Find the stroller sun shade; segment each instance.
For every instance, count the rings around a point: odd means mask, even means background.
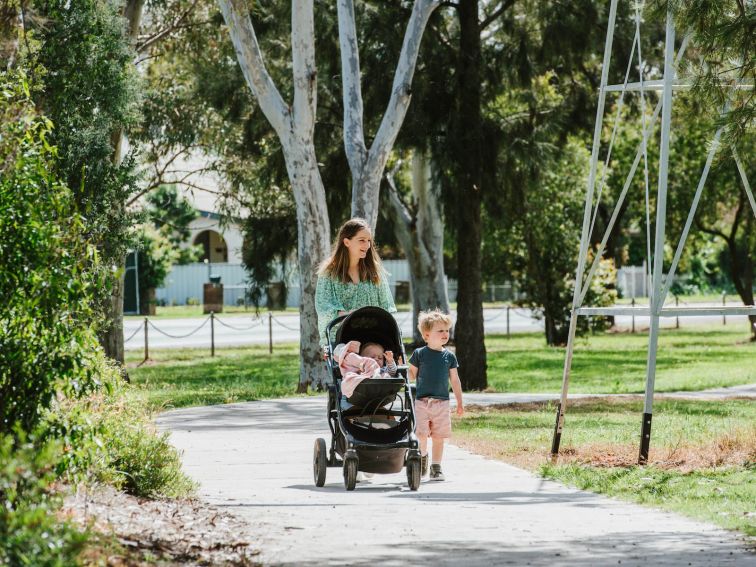
[[[378,307],[363,307],[353,312],[346,317],[339,328],[336,335],[336,344],[348,342],[352,340],[356,340],[362,343],[371,342],[377,343],[383,346],[385,350],[391,350],[396,357],[401,356],[402,352],[401,335],[397,323],[390,313]]]

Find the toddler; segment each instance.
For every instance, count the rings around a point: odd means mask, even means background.
[[[464,412],[460,380],[457,372],[458,364],[455,354],[443,347],[449,340],[451,324],[451,317],[437,309],[420,313],[418,327],[427,346],[416,349],[409,360],[409,375],[417,384],[415,408],[416,412],[416,430],[420,443],[422,477],[428,473],[428,461],[427,448],[428,438],[432,438],[432,461],[430,471],[430,480],[443,481],[444,477],[441,466],[445,439],[451,437],[451,425],[449,395],[449,387],[450,383],[456,399],[456,412],[460,417]]]

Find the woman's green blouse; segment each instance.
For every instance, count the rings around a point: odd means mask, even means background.
[[[338,316],[339,311],[350,311],[367,306],[374,306],[382,308],[390,312],[397,312],[394,301],[386,276],[382,277],[379,284],[375,284],[371,281],[362,281],[358,283],[345,283],[323,274],[319,274],[315,298],[321,344],[326,344],[326,328],[329,322]]]

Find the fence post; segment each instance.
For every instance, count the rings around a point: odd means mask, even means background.
[[[722,303],[723,307],[726,307],[726,292],[723,292],[722,297]],[[723,313],[723,319],[722,317],[723,325],[726,325],[726,315],[727,314]]]
[[[679,316],[676,316],[676,329],[679,329],[680,327]],[[679,300],[678,296],[675,295],[675,306],[678,307],[679,305]]]
[[[506,323],[507,337],[510,337],[510,305],[507,305],[506,310]]]
[[[214,357],[215,353],[214,334],[214,311],[211,311],[210,314],[211,337],[211,357]]]
[[[144,322],[144,361],[147,361],[149,359],[148,336],[148,319],[149,318],[145,317]]]
[[[635,333],[635,298],[634,296],[631,300],[631,305],[632,309],[631,314],[631,333]]]
[[[269,312],[269,354],[273,354],[273,345],[272,326],[272,313]]]

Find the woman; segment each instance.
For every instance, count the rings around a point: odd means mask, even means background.
[[[329,322],[338,316],[366,306],[376,306],[391,312],[397,312],[388,282],[387,275],[373,246],[371,230],[366,221],[360,218],[353,218],[342,224],[330,256],[320,268],[316,292],[316,307],[322,344],[326,343],[325,331]]]

